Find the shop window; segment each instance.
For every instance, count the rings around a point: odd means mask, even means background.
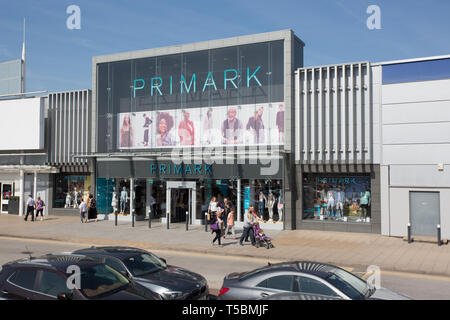
[[[82,200],[86,202],[91,192],[91,179],[90,175],[75,175],[59,174],[55,176],[55,191],[53,205],[54,208],[78,208]]]
[[[369,175],[361,176],[348,176],[340,175],[334,176],[314,174],[305,174],[303,180],[303,204],[304,208],[303,215],[303,220],[324,220],[338,222],[370,223],[371,217],[371,188]]]
[[[267,180],[258,179],[254,180],[241,180],[241,222],[245,213],[251,205],[255,210],[259,217],[265,221],[282,223],[284,206],[282,180]]]

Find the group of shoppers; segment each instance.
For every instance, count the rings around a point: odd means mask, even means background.
[[[82,201],[79,208],[80,208],[80,213],[81,221],[82,223],[86,223],[92,220],[98,221],[97,214],[96,204],[96,200],[93,196],[91,193],[87,201]]]
[[[208,219],[211,224],[211,232],[215,233],[215,237],[212,242],[213,246],[217,240],[220,247],[222,246],[221,242],[221,238],[226,238],[226,237],[230,231],[234,239],[238,239],[235,236],[235,210],[231,202],[228,198],[224,198],[224,202],[219,202],[216,197],[212,197],[208,209]]]
[[[43,211],[45,206],[44,201],[40,198],[42,197],[38,196],[36,202],[33,198],[32,195],[29,195],[26,206],[27,206],[26,214],[24,220],[27,221],[29,215],[31,214],[31,221],[34,221],[34,210],[36,210],[36,219],[37,221],[40,214],[42,222],[44,219]]]
[[[221,238],[225,239],[230,231],[234,240],[238,240],[235,234],[235,209],[227,198],[224,199],[223,203],[218,201],[216,197],[212,197],[208,209],[208,219],[210,222],[211,232],[216,235],[212,241],[213,246],[217,240],[219,246],[222,246],[221,242]],[[243,245],[243,240],[248,241],[249,237],[253,247],[256,243],[254,233],[254,227],[260,220],[253,207],[249,207],[248,211],[244,216],[244,227],[243,232],[239,240],[240,245]]]

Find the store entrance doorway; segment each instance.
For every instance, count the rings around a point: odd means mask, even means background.
[[[198,224],[201,222],[196,219],[196,182],[178,181],[167,181],[166,198],[166,217],[169,216],[169,223],[186,223],[186,219],[188,219],[188,224]],[[167,222],[165,217],[163,222]]]
[[[13,194],[13,184],[12,182],[10,183],[1,183],[1,213],[8,213],[8,209],[9,199]]]

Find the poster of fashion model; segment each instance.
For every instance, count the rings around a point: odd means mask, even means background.
[[[221,127],[223,116],[226,112],[226,107],[217,107],[213,108],[210,107],[206,108],[201,108],[201,145],[206,147],[209,146],[217,146],[222,145],[222,136]]]
[[[274,145],[280,145],[284,144],[284,103],[274,103],[269,105],[268,111],[270,115],[270,131],[269,136],[270,141],[269,144]]]
[[[131,148],[135,146],[134,141],[134,132],[133,121],[135,116],[131,113],[122,113],[124,114],[120,114],[119,121],[119,148]]]
[[[265,112],[267,108],[267,105],[249,105],[244,108],[245,112],[253,112],[249,116],[246,125],[247,137],[246,145],[261,145],[271,141],[267,141],[269,129],[269,119],[268,112]]]
[[[237,145],[243,143],[243,125],[241,120],[239,119],[241,108],[240,106],[229,106],[225,115],[220,118],[223,119],[221,124],[222,142],[225,145]]]
[[[200,146],[200,141],[201,131],[199,130],[201,121],[201,109],[184,109],[177,112],[177,122],[178,124],[176,130],[179,143],[176,145],[183,146]]]
[[[174,111],[166,111],[164,112],[158,112],[156,119],[156,128],[155,147],[166,147],[175,146],[176,142],[172,132],[174,127],[175,122]]]

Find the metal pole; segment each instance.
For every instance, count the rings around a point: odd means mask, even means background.
[[[169,212],[166,212],[166,219],[167,229],[169,229]]]
[[[408,239],[408,243],[411,243],[412,242],[411,235],[411,225],[409,222],[407,227]]]
[[[130,212],[132,220],[132,227],[136,226],[135,225],[135,220],[134,211],[135,213],[134,204],[134,180],[132,177],[130,180]]]
[[[205,232],[209,231],[207,229],[207,212],[205,212],[204,219],[205,228]]]
[[[186,211],[186,231],[188,231],[189,217],[189,211]]]
[[[118,213],[116,208],[115,210],[115,226],[117,226],[118,222]]]
[[[151,219],[152,211],[150,208],[149,213],[148,229],[149,228],[151,228]]]
[[[441,226],[439,225],[437,225],[437,232],[438,246],[441,246],[442,245],[441,236]]]

